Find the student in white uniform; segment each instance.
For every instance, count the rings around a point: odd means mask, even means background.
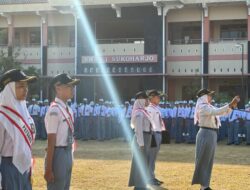
[[[60,74],[53,78],[50,86],[54,89],[56,96],[54,101],[51,105],[45,117],[45,124],[48,136],[47,154],[45,158],[45,174],[44,176],[47,183],[47,190],[69,190],[70,188],[71,175],[72,171],[73,154],[72,147],[74,140],[73,136],[74,132],[74,118],[72,109],[67,105],[67,100],[73,98],[74,94],[74,86],[81,82],[77,79],[73,79],[66,74]]]
[[[32,156],[32,145],[34,141],[35,135],[35,129],[34,122],[27,109],[26,104],[26,99],[28,91],[28,83],[36,80],[36,76],[28,76],[20,70],[13,69],[4,73],[0,81],[0,150],[0,180],[2,175],[2,181],[0,185],[0,190],[2,185],[3,190],[31,190],[31,178]]]
[[[198,133],[196,137],[196,141],[195,164],[195,169],[193,177],[192,184],[201,184],[201,190],[211,190],[210,185],[211,176],[212,172],[215,153],[217,142],[217,135],[219,128],[220,124],[219,115],[228,114],[231,110],[237,106],[238,101],[239,97],[236,96],[231,102],[231,103],[220,108],[216,108],[211,105],[212,96],[214,92],[207,89],[201,89],[197,94],[198,99],[196,105],[194,117],[194,124],[198,123],[200,128]]]
[[[47,136],[45,126],[44,119],[47,112],[49,108],[49,103],[48,99],[45,99],[44,102],[44,104],[41,108],[40,114],[41,122],[40,121],[41,129],[41,137],[43,140],[47,139]]]
[[[36,99],[32,99],[32,103],[28,108],[28,110],[33,119],[35,123],[36,129],[36,139],[40,139],[41,137],[41,127],[39,123],[40,117],[40,109],[41,109],[39,105],[37,103]]]
[[[162,130],[165,130],[165,126],[163,121],[161,115],[160,109],[158,105],[159,105],[161,97],[165,95],[156,90],[149,90],[148,93],[148,95],[150,103],[148,107],[146,109],[149,115],[150,115],[152,127],[153,134],[155,138],[156,143],[156,147],[151,147],[150,150],[149,164],[150,176],[151,179],[150,182],[151,185],[161,185],[163,182],[159,180],[155,177],[155,165],[156,159],[160,149],[160,147],[162,140]]]
[[[150,126],[150,117],[145,108],[148,104],[147,96],[145,92],[141,91],[136,94],[136,100],[132,111],[131,126],[135,132],[132,143],[132,151],[133,155],[130,173],[129,182],[129,186],[134,186],[134,190],[144,190],[146,189],[149,178],[149,172],[148,167],[150,147],[152,135],[152,132]]]

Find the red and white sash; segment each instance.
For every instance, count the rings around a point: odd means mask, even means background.
[[[52,101],[51,107],[58,107],[66,121],[68,126],[71,130],[71,131],[73,135],[74,129],[74,122],[72,114],[67,110],[59,103],[55,101],[53,103]]]
[[[161,125],[161,130],[164,131],[166,130],[166,128],[163,120],[161,116],[161,112],[157,106],[151,103],[150,102],[149,107],[150,107],[157,111],[159,113],[161,121],[162,127]]]
[[[27,123],[21,115],[17,112],[11,108],[6,106],[0,106],[0,114],[2,114],[20,133],[23,138],[30,149],[34,139],[33,134],[35,133],[34,129],[32,129],[30,125],[27,124]]]
[[[142,112],[150,121],[151,119],[149,113],[148,114],[147,110],[141,108],[135,109],[132,116],[133,118],[134,116],[137,112]]]

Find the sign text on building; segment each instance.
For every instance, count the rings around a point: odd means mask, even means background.
[[[82,56],[81,64],[97,63],[100,61],[107,63],[156,63],[158,62],[158,58],[157,55],[153,54],[154,55],[123,55],[105,56],[100,57],[92,56]]]

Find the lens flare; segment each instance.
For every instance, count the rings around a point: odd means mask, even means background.
[[[107,74],[105,69],[106,64],[102,58],[102,55],[99,50],[98,45],[95,38],[86,15],[84,9],[80,3],[79,0],[75,0],[74,3],[74,7],[80,20],[81,24],[81,31],[85,33],[87,37],[88,44],[93,52],[95,57],[96,57],[98,67],[99,67],[101,74],[107,89],[111,98],[114,103],[114,104],[117,108],[121,103],[117,90],[110,75]],[[146,185],[149,178],[147,174],[146,169],[143,165],[143,160],[140,153],[138,149],[133,146],[133,142],[132,144],[131,142],[130,147],[133,153],[134,158],[136,162],[139,167],[139,170],[142,176],[144,182]],[[128,139],[132,139],[132,135],[129,129],[129,127],[125,119],[126,118],[121,118],[121,123],[123,131],[127,138]]]

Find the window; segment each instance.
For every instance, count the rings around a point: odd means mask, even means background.
[[[15,36],[14,40],[15,38],[14,42],[16,46],[20,46],[20,41],[21,43],[20,37],[20,33],[21,32],[17,31],[15,32]]]
[[[30,40],[30,45],[36,45],[40,44],[40,42],[41,36],[40,31],[30,31],[29,35],[30,34],[29,36]]]
[[[181,23],[169,23],[169,27],[168,25],[169,31],[169,40],[171,44],[197,44],[201,43],[201,24],[198,22],[183,22]]]
[[[245,24],[231,24],[227,25],[221,25],[220,32],[220,38],[224,40],[241,39],[246,39],[247,35],[247,25]]]
[[[3,45],[7,45],[8,43],[8,34],[6,33],[8,33],[7,30],[8,29],[0,29],[0,46]]]

